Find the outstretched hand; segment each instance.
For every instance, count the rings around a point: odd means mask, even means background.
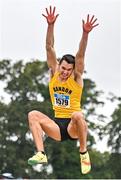
[[[82,19],[83,27],[83,31],[88,33],[95,27],[99,25],[100,24],[95,24],[96,20],[97,22],[97,17],[95,20],[94,15],[91,17],[91,20],[88,13],[87,17],[87,21],[86,22],[83,20]]]
[[[46,19],[48,24],[51,25],[49,24],[54,24],[56,20],[59,15],[60,14],[55,15],[55,11],[56,7],[55,7],[52,9],[51,5],[48,11],[47,7],[46,10],[47,15],[43,14],[42,14]]]

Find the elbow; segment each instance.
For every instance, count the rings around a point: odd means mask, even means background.
[[[51,48],[52,47],[48,44],[46,44],[46,49],[48,52]]]
[[[83,52],[77,52],[76,57],[76,59],[84,59],[85,55]]]
[[[48,51],[48,52],[53,50],[53,46],[52,46],[48,44],[46,46],[46,51]]]

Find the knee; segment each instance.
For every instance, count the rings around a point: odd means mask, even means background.
[[[82,123],[85,127],[86,128],[87,128],[87,124],[84,118],[84,116],[82,112],[74,112],[72,115],[72,120],[76,122],[82,122]]]
[[[78,120],[76,121],[80,120],[83,120],[84,118],[82,113],[80,112],[74,112],[72,115],[72,120],[76,120],[74,121]]]
[[[28,115],[28,121],[32,123],[32,122],[37,120],[38,118],[38,114],[39,112],[35,110],[33,110],[29,112]]]

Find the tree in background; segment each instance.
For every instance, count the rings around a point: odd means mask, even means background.
[[[20,61],[12,65],[10,60],[4,60],[0,62],[0,79],[6,84],[5,90],[10,96],[10,102],[7,104],[1,102],[1,107],[2,111],[0,111],[0,126],[2,129],[0,142],[1,140],[0,152],[2,156],[0,158],[0,169],[1,173],[4,172],[11,172],[15,177],[22,176],[26,176],[28,173],[31,177],[31,169],[27,165],[26,160],[32,152],[32,148],[33,142],[29,135],[28,129],[27,116],[28,112],[34,109],[41,110],[46,113],[50,113],[49,98],[48,91],[48,87],[41,81],[46,81],[47,77],[46,76],[47,68],[46,64],[38,61],[28,63],[25,65]]]
[[[87,178],[111,178],[112,173],[109,173],[107,166],[107,162],[109,158],[109,153],[101,153],[92,148],[95,143],[95,137],[94,132],[99,135],[102,134],[103,127],[101,126],[99,121],[104,121],[106,117],[101,114],[97,114],[96,110],[99,105],[103,108],[104,102],[99,100],[102,92],[96,90],[96,84],[92,80],[88,79],[84,79],[85,86],[84,87],[82,102],[85,115],[88,122],[89,130],[90,128],[88,142],[90,150],[92,162],[92,170],[90,174],[85,176],[81,175],[80,170],[80,166],[78,154],[78,147],[76,141],[68,141],[61,143],[56,142],[47,137],[46,138],[45,145],[49,160],[49,164],[38,167],[40,168],[27,166],[27,160],[34,152],[34,145],[28,127],[27,116],[28,112],[34,109],[41,111],[46,114],[52,118],[53,114],[52,107],[50,103],[50,99],[48,91],[48,71],[46,63],[41,61],[37,60],[24,64],[22,60],[12,64],[10,60],[2,60],[0,63],[0,79],[5,85],[4,91],[10,96],[10,102],[5,103],[1,97],[0,106],[0,154],[3,156],[0,156],[0,173],[8,172],[12,173],[16,177],[29,177],[35,179],[41,179],[52,178],[58,179],[62,178],[66,179]],[[95,121],[91,121],[92,118]]]
[[[114,111],[111,117],[112,117],[112,119],[107,125],[105,129],[105,134],[109,135],[108,141],[108,145],[111,149],[111,154],[108,162],[110,170],[113,172],[114,178],[121,179],[121,98],[119,98],[113,97],[112,101],[117,100],[118,100],[118,104],[116,109]]]

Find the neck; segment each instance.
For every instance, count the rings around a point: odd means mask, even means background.
[[[66,78],[65,78],[60,75],[58,77],[59,81],[63,82],[68,81],[66,80],[70,77]]]

